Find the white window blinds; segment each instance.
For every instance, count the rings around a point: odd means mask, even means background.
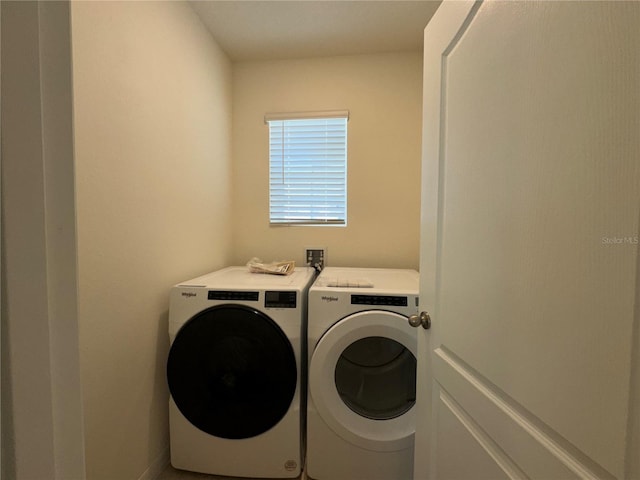
[[[323,114],[299,114],[284,118],[286,114],[267,115],[265,119],[269,125],[270,159],[270,223],[282,225],[322,225],[326,224],[346,225],[347,120],[349,112],[327,112]]]

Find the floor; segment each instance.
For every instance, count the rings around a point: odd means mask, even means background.
[[[235,477],[230,477],[204,474],[200,473],[190,472],[175,469],[169,464],[155,480],[240,480]],[[307,477],[303,473],[299,480],[307,480]],[[242,480],[259,480],[257,479],[248,479],[244,477]]]

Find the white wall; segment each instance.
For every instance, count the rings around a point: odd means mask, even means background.
[[[264,260],[293,259],[302,264],[304,246],[324,246],[328,248],[328,265],[417,268],[419,262],[421,114],[422,92],[422,61],[420,53],[398,53],[234,64],[233,141],[234,263],[243,264],[256,255]],[[263,122],[264,113],[271,112],[339,110],[350,110],[348,130],[348,225],[344,227],[270,227],[268,213],[268,128]]]
[[[72,2],[72,19],[78,245],[81,372],[84,401],[87,475],[91,480],[148,478],[166,457],[168,442],[168,394],[164,373],[168,348],[167,310],[169,288],[175,283],[229,264],[231,247],[230,179],[231,147],[231,64],[186,2]]]

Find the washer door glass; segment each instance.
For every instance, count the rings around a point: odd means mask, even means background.
[[[288,410],[294,397],[297,383],[297,370],[295,356],[290,342],[284,333],[274,321],[260,311],[237,305],[221,305],[202,311],[187,322],[176,335],[170,350],[167,367],[168,384],[173,399],[181,413],[197,428],[217,437],[232,439],[241,439],[256,436],[270,429],[282,419]]]
[[[347,347],[337,361],[335,372],[335,381],[337,390],[345,404],[357,414],[376,420],[385,420],[394,418],[405,413],[415,404],[416,390],[416,359],[410,351],[397,341],[383,337],[368,337],[356,341]]]

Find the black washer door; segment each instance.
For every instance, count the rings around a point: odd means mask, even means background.
[[[273,320],[264,314],[253,309],[237,305],[221,305],[202,311],[186,323],[178,333],[170,349],[167,367],[168,384],[173,399],[181,413],[196,427],[214,436],[229,439],[241,439],[256,436],[268,430],[278,423],[287,412],[295,393],[297,378],[296,362],[292,346],[284,333]]]

